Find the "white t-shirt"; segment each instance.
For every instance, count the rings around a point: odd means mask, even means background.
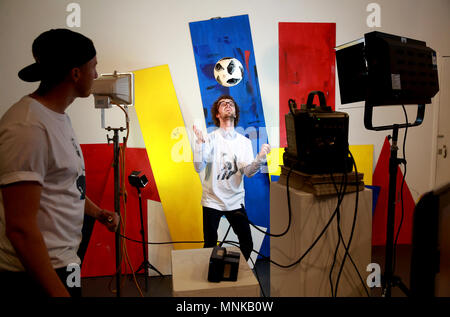
[[[35,181],[42,185],[40,204],[37,216],[37,223],[47,247],[53,268],[60,268],[72,263],[81,263],[77,253],[81,237],[81,232],[84,214],[85,196],[85,170],[82,152],[71,125],[68,115],[55,112],[47,108],[31,97],[25,96],[8,110],[0,120],[0,186],[22,181]],[[5,233],[5,221],[3,205],[3,198],[0,190],[0,270],[17,271],[23,271],[24,269]]]
[[[239,209],[244,202],[245,198],[243,179],[244,174],[251,176],[256,173],[261,163],[257,161],[257,167],[249,173],[245,171],[245,168],[252,164],[254,160],[252,144],[250,140],[234,130],[229,132],[219,128],[208,134],[207,141],[200,146],[197,142],[194,151],[194,165],[197,173],[205,169],[204,178],[202,181],[203,190],[201,203],[203,206],[223,211]]]

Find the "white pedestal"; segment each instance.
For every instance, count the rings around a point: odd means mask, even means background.
[[[338,239],[337,223],[336,216],[325,233],[315,246],[300,263],[290,268],[281,268],[272,263],[270,266],[271,296],[331,296],[331,289],[329,276]],[[298,260],[310,246],[319,235],[331,217],[337,206],[337,196],[318,198],[311,194],[296,190],[290,189],[292,215],[291,226],[287,234],[281,237],[271,237],[270,249],[271,259],[279,264],[288,265]],[[366,269],[371,260],[372,204],[372,192],[368,189],[359,192],[359,198],[356,222],[352,240],[349,252],[360,273],[364,284],[369,273]],[[273,182],[270,186],[270,232],[276,234],[283,232],[288,224],[288,210],[286,186]],[[366,296],[363,285],[348,256],[341,274],[337,296]],[[346,194],[340,206],[340,226],[345,243],[348,244],[354,216],[356,193]],[[335,284],[345,251],[341,242],[332,275],[333,286]]]
[[[172,270],[173,292],[173,297],[260,297],[260,291],[259,285],[253,273],[249,267],[241,253],[240,259],[238,277],[237,281],[222,281],[218,283],[210,282],[207,279],[208,275],[209,261],[212,250],[212,248],[203,248],[199,249],[179,250],[172,251]],[[239,251],[237,248],[228,248],[226,250]]]

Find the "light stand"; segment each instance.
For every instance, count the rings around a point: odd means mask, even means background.
[[[384,284],[383,286],[384,290],[383,295],[386,297],[391,297],[391,288],[394,286],[399,286],[402,291],[409,297],[409,292],[408,290],[399,277],[394,276],[393,260],[394,254],[394,239],[395,217],[396,188],[398,165],[402,162],[397,158],[398,146],[397,148],[398,130],[399,128],[397,124],[393,124],[393,132],[391,142],[390,158],[389,163],[389,193],[388,200],[387,223],[386,239],[385,262]]]
[[[375,31],[365,34],[364,38],[336,47],[336,56],[342,104],[356,102],[365,100],[364,123],[366,129],[378,131],[385,130],[393,130],[392,134],[389,165],[389,189],[387,218],[385,272],[383,276],[383,293],[385,297],[391,297],[391,286],[398,286],[407,296],[409,292],[399,278],[394,276],[393,260],[394,254],[394,245],[396,186],[398,165],[406,161],[397,158],[398,146],[397,148],[398,129],[417,126],[423,122],[425,111],[425,104],[431,104],[431,99],[439,90],[439,84],[437,70],[437,56],[434,50],[426,46],[426,42],[395,35]],[[404,105],[418,105],[416,119],[414,123],[397,124],[373,127],[372,123],[373,107],[377,106]]]
[[[145,278],[145,291],[148,291],[148,281],[149,269],[153,270],[163,277],[163,274],[152,265],[148,260],[147,245],[145,235],[144,225],[143,218],[142,199],[141,194],[141,188],[144,188],[148,183],[147,179],[145,175],[139,176],[140,172],[138,171],[133,171],[128,177],[130,185],[136,188],[137,190],[139,201],[140,221],[141,229],[140,231],[142,239],[143,261],[139,267],[135,272],[135,275],[142,270],[144,270]]]
[[[95,108],[101,109],[101,127],[104,128],[105,124],[105,119],[104,110],[111,108],[113,104],[117,105],[125,114],[126,118],[126,128],[110,128],[112,127],[105,128],[109,132],[114,131],[113,139],[107,136],[108,145],[112,140],[114,145],[113,149],[114,153],[114,210],[121,220],[120,213],[120,175],[119,158],[120,152],[118,132],[129,131],[129,120],[127,110],[121,107],[121,104],[126,106],[134,104],[134,77],[133,73],[119,73],[115,70],[113,74],[102,74],[92,83],[92,93],[94,96]],[[120,253],[121,245],[120,223],[115,235],[116,271],[116,295],[120,298],[121,258]],[[126,149],[126,144],[128,137],[128,133],[124,140],[124,146]]]
[[[425,110],[425,105],[423,104],[418,105],[417,116],[414,123],[396,124],[385,126],[373,126],[372,122],[373,110],[374,106],[367,102],[366,101],[364,116],[364,122],[366,129],[379,131],[392,129],[391,143],[389,165],[389,183],[388,206],[387,215],[386,238],[385,263],[385,269],[383,283],[383,296],[387,297],[391,297],[391,288],[397,286],[403,291],[405,295],[409,296],[409,290],[399,277],[394,276],[393,260],[394,254],[395,209],[397,173],[399,164],[404,163],[404,159],[398,159],[397,155],[398,151],[397,140],[398,142],[398,132],[399,128],[411,127],[420,125],[423,121]]]
[[[119,161],[119,150],[120,152],[119,143],[119,137],[118,133],[127,130],[123,127],[117,128],[113,128],[109,127],[105,130],[115,132],[112,139],[107,136],[108,145],[113,140],[113,154],[114,160],[113,164],[114,170],[114,209],[120,220],[120,184]],[[115,234],[115,245],[116,267],[116,296],[119,297],[121,292],[120,288],[121,270],[121,265],[120,250],[121,246],[120,233],[120,225],[118,229]]]

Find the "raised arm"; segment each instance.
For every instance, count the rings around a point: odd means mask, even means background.
[[[194,133],[196,137],[196,140],[194,144],[194,167],[197,173],[200,173],[205,167],[209,156],[211,151],[211,145],[209,141],[203,135],[202,131],[196,128],[194,124],[193,129]]]
[[[270,153],[271,149],[270,145],[268,144],[263,144],[260,151],[257,155],[255,159],[248,165],[243,168],[242,171],[245,176],[250,177],[254,176],[257,173],[261,166],[266,160],[266,156]]]

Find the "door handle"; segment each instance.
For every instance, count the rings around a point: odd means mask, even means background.
[[[438,155],[442,155],[444,159],[445,158],[447,157],[447,149],[446,145],[443,145],[443,147],[438,149]]]

